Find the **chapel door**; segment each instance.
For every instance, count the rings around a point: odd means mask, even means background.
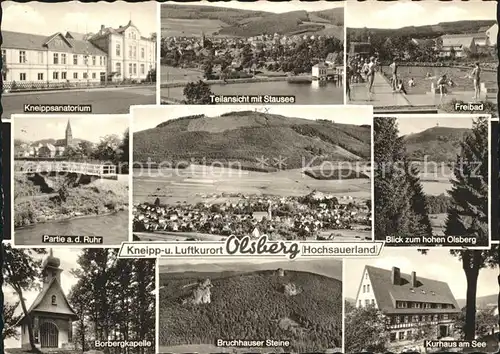
[[[54,323],[50,322],[46,322],[41,325],[40,330],[40,343],[42,348],[57,348],[58,346],[58,329],[56,325]]]

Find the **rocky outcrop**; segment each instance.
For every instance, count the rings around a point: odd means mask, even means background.
[[[286,296],[294,296],[300,294],[302,291],[299,287],[292,283],[288,283],[283,286],[283,291]]]
[[[210,290],[213,286],[210,280],[208,278],[203,281],[199,282],[195,289],[193,291],[191,296],[183,301],[183,304],[195,304],[193,305],[207,304],[211,303],[211,290]]]

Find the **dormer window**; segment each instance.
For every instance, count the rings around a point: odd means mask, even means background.
[[[415,293],[415,290],[412,288],[409,290],[413,293]]]
[[[423,294],[426,294],[425,290],[421,290],[422,295]]]
[[[431,291],[431,295],[435,295],[435,292],[433,291]]]
[[[52,295],[51,300],[52,305],[57,305],[57,300],[56,295]]]

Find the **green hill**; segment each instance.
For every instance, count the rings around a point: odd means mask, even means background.
[[[460,144],[463,139],[465,134],[471,131],[470,129],[460,128],[434,127],[418,133],[409,135],[404,137],[407,147],[407,151],[409,154],[411,159],[421,161],[426,155],[428,161],[445,162],[452,162],[456,161],[457,154],[460,152]]]
[[[486,309],[490,307],[498,304],[498,294],[494,294],[485,296],[477,297],[476,300],[476,305],[477,309]],[[460,308],[462,308],[466,306],[466,299],[457,299]]]
[[[414,38],[432,38],[447,34],[454,34],[477,33],[482,26],[491,26],[497,22],[494,20],[478,20],[476,21],[465,21],[443,22],[435,25],[415,26],[409,26],[396,29],[366,28],[347,28],[347,34],[348,40],[358,40],[369,32],[387,37],[398,36],[411,36]]]
[[[159,265],[159,270],[161,279],[166,275],[168,279],[168,274],[163,273],[181,273],[188,271],[200,273],[204,272],[213,273],[224,272],[228,269],[238,269],[238,273],[246,273],[265,270],[281,268],[287,270],[291,270],[307,272],[322,275],[331,278],[342,280],[342,262],[335,259],[327,260],[304,260],[284,261],[276,261],[260,263],[250,263],[240,262],[228,263],[192,264],[184,262],[177,265]]]
[[[292,346],[285,351],[300,352],[324,352],[327,348],[341,348],[342,308],[342,281],[311,273],[287,270],[282,278],[273,270],[268,270],[243,274],[219,273],[168,273],[160,280],[163,286],[160,290],[159,303],[159,346],[172,346],[184,344],[212,344],[217,338],[246,340],[267,339],[289,339]],[[199,304],[183,304],[183,299],[190,295],[197,280],[211,278],[211,303]],[[299,293],[295,295],[286,294],[283,287],[291,285],[299,289]]]
[[[317,33],[334,35],[343,41],[343,37],[339,37],[343,30],[344,16],[344,8],[336,8],[309,13],[306,11],[294,11],[283,13],[276,13],[209,6],[185,5],[178,5],[162,4],[162,19],[184,19],[189,20],[198,19],[218,21],[222,22],[221,28],[212,35],[232,36],[239,37],[248,37],[266,34],[271,35],[275,33],[286,35]]]
[[[310,120],[250,111],[229,112],[218,117],[192,116],[167,121],[154,128],[134,133],[134,161],[145,161],[149,158],[156,162],[186,160],[200,163],[204,158],[208,161],[237,161],[248,166],[257,167],[257,158],[264,157],[270,159],[282,157],[287,165],[281,167],[290,169],[303,167],[304,161],[314,161],[313,165],[317,165],[324,161],[355,161],[370,159],[371,137],[370,126],[361,126],[346,124],[338,124],[324,120]]]

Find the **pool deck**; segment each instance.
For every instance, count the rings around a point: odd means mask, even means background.
[[[400,107],[405,110],[410,110],[433,106],[436,110],[439,105],[450,101],[454,99],[466,102],[473,102],[474,91],[455,91],[441,98],[439,94],[434,95],[429,93],[427,94],[410,94],[406,95],[399,93],[393,93],[389,82],[385,79],[381,73],[377,72],[375,75],[373,89],[372,100],[369,100],[366,83],[356,84],[351,84],[351,100],[347,103],[357,105],[373,105],[374,108],[381,107]],[[487,100],[497,104],[497,99],[496,94],[490,94]],[[485,99],[484,94],[482,94],[480,99]]]

